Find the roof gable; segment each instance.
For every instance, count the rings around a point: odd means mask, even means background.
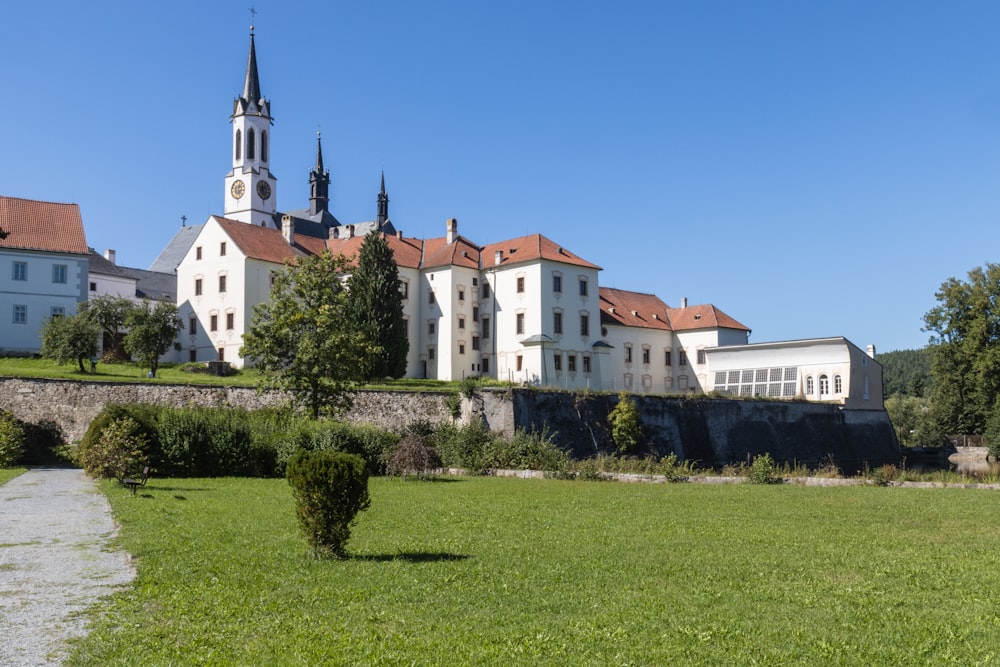
[[[501,253],[501,259],[500,266],[528,261],[545,260],[563,263],[587,268],[601,270],[599,266],[587,261],[555,243],[541,234],[530,235],[487,245],[481,251],[485,262],[494,265],[497,251]]]
[[[78,204],[64,204],[23,199],[11,197],[0,197],[0,227],[8,233],[7,239],[0,240],[0,248],[8,248],[80,254],[89,254]]]
[[[688,306],[681,308],[669,308],[667,313],[674,331],[703,329],[708,328],[723,328],[750,331],[750,329],[711,304]]]
[[[290,246],[285,240],[280,231],[270,228],[257,226],[212,215],[211,219],[231,238],[238,248],[247,258],[279,264],[305,254],[317,254],[306,248],[306,246],[317,246],[318,251],[322,252],[323,240],[310,237],[301,237],[294,246]]]

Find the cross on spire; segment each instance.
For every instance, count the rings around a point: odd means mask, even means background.
[[[254,30],[255,17],[258,12],[252,4],[249,10],[251,17],[251,23],[250,28],[252,34]]]

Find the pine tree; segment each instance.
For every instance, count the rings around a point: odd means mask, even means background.
[[[353,319],[369,337],[370,342],[382,350],[375,358],[368,379],[389,377],[398,378],[405,374],[409,349],[398,270],[393,253],[382,233],[373,230],[365,238],[360,250],[357,265],[349,282],[349,309]]]

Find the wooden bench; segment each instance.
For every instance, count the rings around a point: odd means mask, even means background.
[[[137,488],[146,484],[150,470],[149,466],[144,466],[140,479],[135,479],[127,477],[122,481],[123,485],[131,489],[134,495],[136,494]]]

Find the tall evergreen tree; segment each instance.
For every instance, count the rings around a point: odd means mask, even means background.
[[[353,319],[369,337],[370,341],[382,351],[374,360],[368,375],[369,379],[389,377],[398,378],[405,375],[409,345],[403,311],[403,298],[401,293],[398,269],[392,252],[383,234],[373,230],[365,238],[360,250],[357,265],[349,282],[349,310]]]

